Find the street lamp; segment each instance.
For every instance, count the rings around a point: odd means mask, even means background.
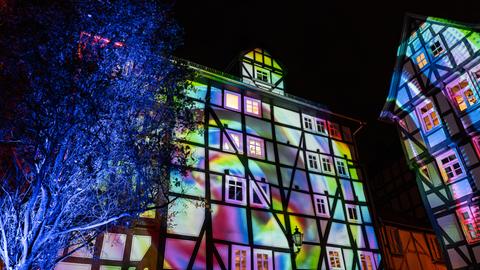
[[[294,244],[294,250],[295,254],[298,254],[300,252],[302,244],[303,244],[303,233],[302,233],[299,231],[297,226],[296,226],[293,234],[292,235],[293,240]],[[297,250],[295,252],[295,248],[296,246]]]

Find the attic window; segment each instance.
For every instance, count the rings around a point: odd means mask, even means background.
[[[426,57],[424,52],[422,52],[416,56],[415,59],[418,67],[421,69],[428,64]]]
[[[436,40],[430,45],[430,49],[434,57],[438,57],[440,55],[444,52],[444,49],[440,41],[441,40]]]
[[[256,77],[257,79],[268,83],[269,82],[268,75],[267,71],[256,69]]]

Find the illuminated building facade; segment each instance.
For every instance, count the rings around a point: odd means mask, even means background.
[[[405,153],[411,167],[416,169],[416,180],[431,222],[445,252],[447,265],[452,269],[477,269],[480,265],[480,216],[478,200],[478,190],[480,186],[479,139],[480,115],[478,95],[480,88],[480,64],[479,60],[480,36],[478,27],[461,24],[437,18],[408,15],[405,20],[403,33],[387,102],[380,117],[396,122]]]
[[[187,176],[172,171],[170,195],[178,198],[169,206],[166,220],[155,218],[157,213],[146,214],[135,228],[129,231],[115,230],[97,239],[94,256],[79,252],[60,265],[57,269],[100,269],[104,270],[129,269],[228,269],[251,270],[296,269],[378,269],[382,261],[374,227],[374,219],[368,202],[364,176],[358,162],[353,133],[363,125],[357,120],[333,113],[319,105],[285,94],[283,68],[263,49],[255,49],[242,55],[240,61],[242,79],[191,63],[187,64],[199,74],[194,84],[195,90],[188,93],[195,101],[203,123],[201,131],[188,134],[177,134],[177,138],[193,154],[187,163]],[[304,234],[301,248],[294,245],[291,237],[296,228]]]

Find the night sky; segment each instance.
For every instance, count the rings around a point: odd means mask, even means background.
[[[408,12],[429,16],[440,17],[470,23],[480,23],[480,1],[452,1],[455,5],[446,6],[443,1],[399,1],[394,5],[394,1],[386,1],[382,4],[373,3],[367,4],[363,1],[315,1],[318,5],[312,5],[312,1],[180,1],[174,3],[174,11],[178,22],[184,30],[184,45],[177,50],[176,55],[191,61],[223,71],[236,59],[241,51],[257,47],[261,47],[270,52],[286,69],[286,91],[291,94],[315,101],[325,105],[333,111],[363,120],[368,123],[358,139],[362,161],[367,165],[371,176],[377,173],[378,169],[403,155],[395,128],[391,125],[382,123],[377,120],[386,98],[401,34],[404,14]]]

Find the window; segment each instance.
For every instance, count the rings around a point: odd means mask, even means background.
[[[430,176],[427,165],[424,166],[423,165],[420,169],[420,172],[423,177],[424,175],[424,178],[430,181]]]
[[[245,205],[246,203],[246,180],[242,178],[241,178],[228,175],[226,177],[226,186],[225,184],[226,192],[226,201],[229,202],[237,204]]]
[[[261,70],[257,68],[256,71],[256,77],[257,79],[268,83],[269,81],[269,79],[268,72],[264,70]]]
[[[342,260],[343,260],[341,252],[341,249],[337,248],[335,248],[327,247],[329,262],[330,269],[336,269],[334,270],[344,269],[342,265]]]
[[[460,111],[463,111],[478,103],[478,94],[466,75],[463,75],[458,79],[448,84],[446,88],[451,99]]]
[[[477,87],[480,87],[480,65],[478,65],[476,66],[470,70],[470,74],[474,81],[477,82]]]
[[[444,52],[444,49],[442,44],[440,40],[438,39],[434,41],[430,44],[430,49],[434,57],[438,57],[440,55]]]
[[[341,135],[339,125],[335,123],[329,121],[328,123],[329,133],[332,138],[341,139]]]
[[[347,209],[348,221],[352,221],[355,222],[359,221],[359,218],[356,205],[348,205],[347,203],[346,207]]]
[[[360,255],[360,259],[362,267],[360,268],[363,270],[373,270],[374,268],[373,269],[372,257],[371,253],[367,252],[361,252]]]
[[[349,177],[349,174],[347,168],[347,164],[345,160],[341,159],[335,159],[336,167],[338,175],[344,177]]]
[[[308,116],[303,115],[305,116],[303,116],[304,124],[304,129],[309,130],[313,130],[313,122],[312,117]]]
[[[264,143],[262,139],[249,136],[247,136],[248,151],[248,155],[253,157],[264,158]]]
[[[237,270],[250,270],[250,251],[249,247],[241,246],[237,246],[233,245],[232,248],[232,259],[231,263],[232,265],[232,269]]]
[[[223,133],[223,150],[229,152],[237,152],[234,150],[237,150],[241,155],[243,152],[243,145],[242,140],[243,142],[243,137],[241,133],[229,130],[225,132],[227,134]],[[229,136],[231,140],[234,143],[235,149],[232,145],[228,139]]]
[[[328,200],[326,196],[320,195],[314,195],[315,210],[317,215],[323,217],[329,217],[329,211]]]
[[[269,207],[270,199],[270,194],[269,185],[266,183],[259,182],[251,180],[250,183],[250,203],[255,206],[264,207],[262,208],[267,208]]]
[[[457,214],[459,218],[465,236],[468,242],[472,243],[476,242],[480,240],[480,231],[479,224],[480,218],[478,214],[479,210],[479,206],[467,206],[457,210]]]
[[[329,174],[334,174],[333,167],[333,162],[331,157],[323,155],[320,155],[321,162],[322,168],[322,172]]]
[[[240,94],[235,93],[227,91],[225,91],[224,103],[226,108],[232,109],[238,111],[240,111]]]
[[[268,250],[254,250],[254,270],[271,270],[273,269],[272,256],[272,252]]]
[[[426,100],[418,106],[417,107],[417,112],[422,123],[423,128],[425,132],[427,132],[431,130],[435,127],[439,125],[440,123],[437,112],[436,111],[434,107],[432,102],[430,100]]]
[[[454,150],[450,150],[438,157],[437,158],[437,162],[440,168],[441,174],[444,181],[448,183],[453,181],[465,175],[464,171],[455,151]]]
[[[250,97],[245,97],[244,101],[245,103],[245,113],[257,116],[260,116],[261,114],[261,101],[256,99],[248,98]]]
[[[424,52],[422,52],[416,56],[415,59],[416,63],[419,68],[420,69],[421,69],[428,64],[426,57]]]
[[[390,247],[390,252],[394,255],[401,255],[403,254],[403,250],[401,241],[399,233],[399,230],[395,228],[388,227],[386,228],[387,234],[387,240],[389,244],[388,246]]]
[[[480,156],[480,136],[473,136],[472,139],[473,145],[476,151],[478,156]]]
[[[317,132],[326,135],[328,135],[327,130],[327,125],[325,120],[317,118],[315,121],[316,123],[316,128]]]
[[[307,153],[308,164],[308,168],[313,171],[318,171],[319,169],[318,158],[317,154],[311,153]]]

